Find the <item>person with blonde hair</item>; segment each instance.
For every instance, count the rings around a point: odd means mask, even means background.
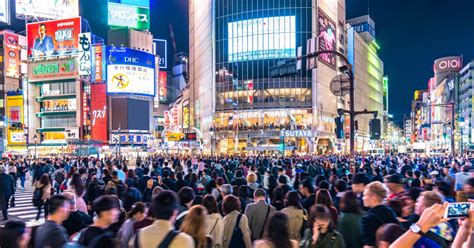
[[[389,223],[393,223],[398,224],[398,220],[394,211],[383,204],[386,199],[388,194],[388,190],[385,185],[378,181],[374,181],[366,185],[364,190],[363,197],[363,203],[365,207],[370,208],[361,219],[362,240],[364,248],[375,247],[376,243],[376,232],[378,228],[384,224]]]
[[[212,248],[212,239],[206,235],[207,228],[206,227],[206,222],[207,212],[206,208],[200,205],[195,205],[189,209],[189,211],[185,218],[181,227],[181,231],[191,236],[195,243],[195,248]]]

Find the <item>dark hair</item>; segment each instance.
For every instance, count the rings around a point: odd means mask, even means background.
[[[273,247],[284,248],[291,248],[292,246],[289,235],[289,225],[288,216],[284,213],[280,212],[276,212],[271,215],[265,227],[264,232],[263,239],[270,241],[273,245]]]
[[[381,241],[387,242],[391,244],[401,236],[402,236],[405,231],[405,229],[399,225],[398,224],[390,223],[386,223],[388,224],[384,224],[377,229],[376,234],[376,246],[378,246]]]
[[[151,206],[152,213],[155,218],[158,219],[165,220],[169,220],[174,213],[179,207],[179,200],[175,192],[168,190],[162,190],[157,196],[153,198]]]
[[[73,186],[75,191],[78,196],[82,197],[85,189],[85,186],[79,174],[78,173],[74,173],[72,176],[70,185]]]
[[[50,184],[49,176],[47,174],[43,174],[40,178],[39,181],[41,184],[46,185]]]
[[[193,201],[195,196],[194,191],[193,189],[187,186],[183,187],[178,191],[178,196],[181,204],[186,204]]]
[[[333,230],[334,226],[331,213],[328,207],[325,206],[320,204],[314,204],[310,209],[310,213],[309,220],[310,230],[312,230],[314,223],[317,219],[328,220],[330,223],[328,229],[329,230]]]
[[[303,181],[301,185],[301,187],[307,188],[310,193],[314,193],[314,187],[312,183],[311,184],[311,180],[307,179]]]
[[[451,196],[451,190],[450,186],[447,182],[443,181],[437,181],[436,180],[435,185],[438,189],[438,191],[442,193],[443,195],[447,197]]]
[[[249,197],[249,187],[246,185],[241,185],[239,188],[239,195],[240,197],[245,199]]]
[[[324,181],[322,181],[318,183],[318,187],[319,189],[323,189],[328,190],[330,186],[329,183],[329,181],[328,183],[325,179]]]
[[[38,26],[41,27],[45,27],[46,29],[46,25],[43,23],[42,23]]]
[[[103,211],[108,211],[115,208],[119,208],[119,206],[112,196],[108,195],[104,195],[99,197],[93,201],[93,209],[96,214],[100,217],[100,213],[105,212]]]
[[[210,214],[218,213],[218,210],[216,198],[212,195],[210,194],[206,194],[203,199],[202,205],[207,209],[209,215]]]
[[[25,232],[26,228],[26,224],[24,222],[18,221],[8,221],[3,228],[3,229],[0,236],[0,247],[5,248],[15,248],[19,247],[19,243],[21,239],[21,237]]]
[[[49,203],[49,213],[51,214],[55,214],[59,208],[63,207],[65,203],[65,202],[69,203],[69,201],[65,196],[61,195],[54,195],[50,198]]]
[[[266,197],[266,193],[264,189],[258,188],[254,191],[254,195],[252,196],[257,197]]]
[[[285,207],[288,207],[292,206],[297,208],[298,209],[302,209],[301,203],[301,197],[297,191],[293,190],[288,192],[287,191],[284,202],[285,203]]]
[[[277,202],[279,202],[283,203],[285,195],[284,196],[284,191],[281,187],[277,187],[273,190],[272,205]]]
[[[237,170],[235,174],[237,178],[240,177],[244,176],[243,175],[243,171],[239,169],[240,170]]]
[[[387,206],[392,209],[395,213],[397,217],[401,217],[403,212],[403,208],[405,204],[403,203],[405,202],[399,199],[395,198],[388,201]]]
[[[346,190],[347,184],[345,181],[341,180],[337,180],[335,183],[335,188],[336,188],[338,192],[342,192]]]
[[[222,210],[224,214],[225,216],[235,210],[240,211],[241,205],[239,198],[236,197],[232,195],[226,195],[224,199],[222,205]]]
[[[134,204],[131,209],[127,214],[128,218],[131,218],[138,213],[144,213],[146,209],[146,204],[142,202],[138,202]]]
[[[340,200],[340,206],[341,212],[348,213],[354,213],[358,214],[362,212],[361,210],[361,206],[359,204],[357,199],[357,195],[352,191],[350,190],[346,190]]]
[[[320,189],[316,194],[315,203],[324,205],[329,208],[332,207],[334,207],[329,191],[326,189]]]

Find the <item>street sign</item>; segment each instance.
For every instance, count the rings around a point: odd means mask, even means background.
[[[350,79],[348,75],[346,74],[338,74],[332,79],[330,85],[330,89],[333,95],[338,96],[343,96],[349,94],[350,86]]]
[[[168,141],[180,141],[184,136],[184,134],[182,133],[166,133],[166,137]]]

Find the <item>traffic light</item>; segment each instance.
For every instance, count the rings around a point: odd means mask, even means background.
[[[342,116],[339,116],[334,119],[336,127],[335,129],[335,133],[337,138],[340,139],[344,138],[344,131],[343,124],[343,120]]]
[[[370,122],[370,139],[375,140],[379,140],[381,137],[381,123],[380,119],[372,119]]]

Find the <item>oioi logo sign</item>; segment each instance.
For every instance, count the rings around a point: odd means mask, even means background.
[[[450,57],[446,57],[435,60],[434,67],[434,72],[437,73],[452,72],[456,72],[460,70],[462,66],[462,64],[461,57],[456,56],[452,56]]]
[[[150,30],[150,10],[147,8],[109,2],[108,5],[108,25],[110,26],[123,27],[127,27],[136,29],[141,30]]]

